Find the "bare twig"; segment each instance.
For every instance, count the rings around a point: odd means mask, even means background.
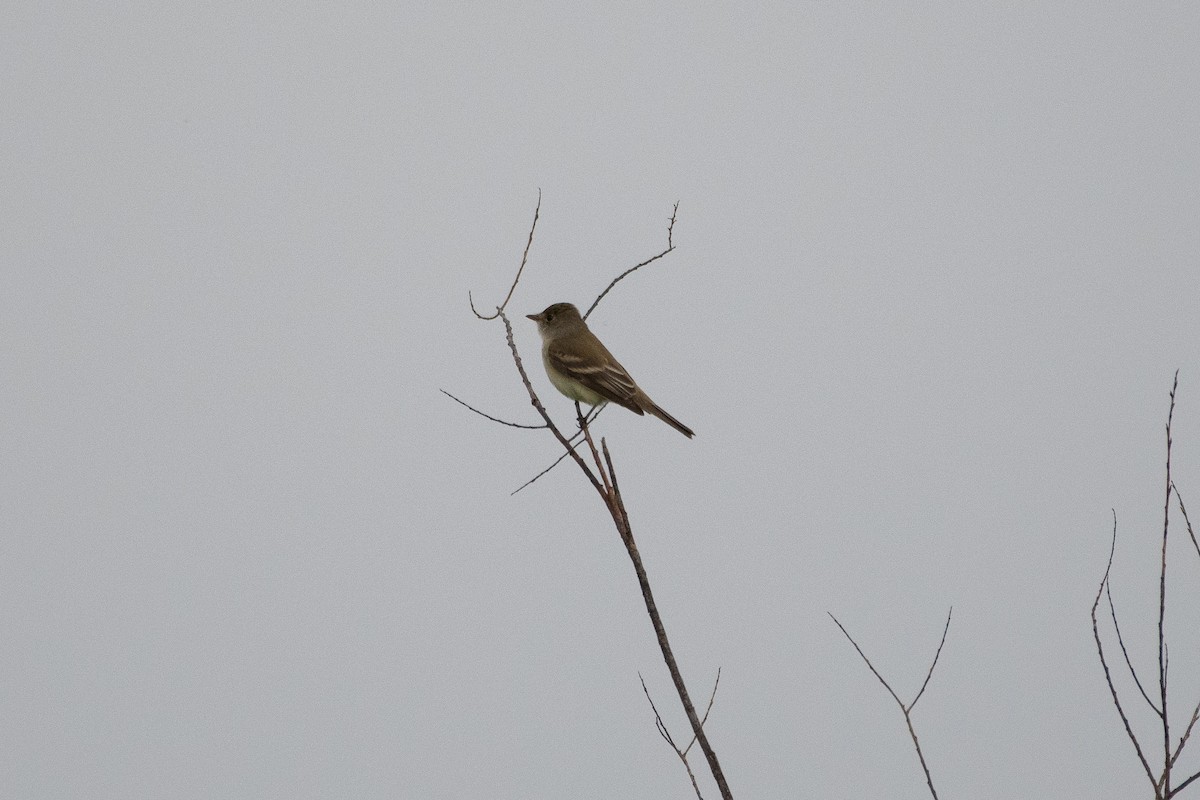
[[[924,692],[928,684],[936,665],[945,642],[951,620],[952,612],[952,607],[950,607],[941,640],[927,674],[925,680],[915,698],[907,707],[910,712],[915,706]]]
[[[854,639],[832,613],[828,613],[831,618],[854,647],[867,666],[897,703],[901,710],[932,796],[936,800],[938,796],[932,781],[931,774],[921,748],[911,717],[911,713],[917,702],[925,691],[944,645],[952,614],[951,607],[943,632],[942,637],[924,682],[914,699],[906,705],[879,672]]]
[[[496,319],[506,307],[514,292],[526,264],[528,255],[533,239],[540,212],[541,190],[539,189],[537,203],[534,216],[520,265],[510,289],[503,302],[497,308],[497,313],[489,316],[482,315],[475,309],[472,296],[469,291],[469,303],[472,310],[479,319],[487,321]]]
[[[668,227],[668,243],[666,249],[654,256],[628,269],[612,280],[608,286],[601,292],[583,315],[585,320],[609,291],[620,281],[635,271],[665,256],[674,250],[673,239],[673,229],[679,204],[675,202]]]
[[[719,666],[713,688],[704,714],[700,721],[702,727],[706,722],[713,705],[719,684],[721,673],[721,669]],[[697,741],[694,735],[688,746],[684,750],[685,755]]]
[[[1172,483],[1178,504],[1191,540],[1197,552],[1197,555],[1200,556],[1200,543],[1198,543],[1197,538],[1182,498],[1176,486]]]
[[[1173,487],[1171,475],[1172,423],[1178,379],[1177,369],[1170,395],[1170,403],[1166,430],[1165,501],[1161,556],[1160,587],[1160,599],[1158,623],[1160,703],[1163,735],[1164,769],[1162,776],[1162,795],[1169,798],[1172,794],[1170,782],[1171,748],[1168,708],[1168,680],[1166,643],[1164,627],[1165,619],[1165,595],[1170,504]]]
[[[570,455],[570,451],[564,451],[558,458],[547,467],[510,493],[510,496],[513,496],[525,488],[531,485],[537,480],[547,474]],[[575,441],[576,437],[572,437],[570,441],[571,443],[571,451],[573,451],[582,443],[582,439]]]
[[[547,427],[545,423],[538,425],[524,424],[516,423],[497,418],[485,413],[477,409],[443,389],[439,389],[443,394],[471,411],[492,421],[504,425],[516,428],[525,429],[543,429]]]
[[[1191,733],[1193,728],[1200,717],[1200,703],[1198,703],[1184,732],[1172,756],[1171,762],[1173,766],[1183,749]]]
[[[1156,798],[1161,798],[1158,782],[1154,777],[1153,772],[1128,719],[1116,690],[1104,652],[1102,640],[1098,629],[1097,608],[1108,584],[1114,555],[1117,531],[1117,517],[1114,509],[1113,514],[1113,531],[1108,562],[1095,599],[1091,609],[1092,627],[1099,657],[1108,687],[1116,708],[1131,742],[1148,778],[1155,790]]]
[[[1163,713],[1148,695],[1142,685],[1126,649],[1120,629],[1111,592],[1111,580],[1105,582],[1105,592],[1110,610],[1111,617],[1117,637],[1119,645],[1130,673],[1139,691],[1148,704],[1160,718]]]
[[[555,461],[532,478],[509,494],[512,496],[530,485],[548,473],[569,456],[569,452],[564,451]],[[583,431],[579,430],[568,439],[572,450],[578,447],[582,440]],[[605,406],[601,406],[593,409],[588,419],[589,422],[594,421]]]

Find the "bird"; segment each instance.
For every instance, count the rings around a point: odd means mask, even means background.
[[[557,390],[570,399],[593,407],[613,402],[639,415],[650,414],[660,419],[690,439],[695,432],[676,419],[651,400],[588,327],[576,306],[567,302],[553,303],[539,314],[527,314],[528,318],[536,322],[543,342],[542,357],[548,377]]]

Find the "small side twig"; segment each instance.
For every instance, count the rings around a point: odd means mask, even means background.
[[[565,451],[547,467],[509,494],[512,496],[530,485],[548,473],[569,456],[569,452]],[[568,439],[570,445],[572,450],[576,449],[582,442],[583,431],[579,430]],[[590,423],[596,419],[606,406],[601,406],[593,409],[586,420]]]
[[[492,421],[507,426],[523,429],[543,429],[547,427],[545,423],[537,425],[529,424],[522,424],[508,421],[494,417],[474,407],[443,389],[438,390],[448,397],[471,411]]]
[[[699,800],[704,800],[688,760],[688,753],[697,740],[695,734],[686,747],[680,749],[669,732],[649,692],[643,677],[639,671],[638,675],[645,695],[655,716],[655,725],[661,737],[668,743],[684,765]],[[705,724],[713,706],[720,679],[721,670],[718,668],[717,674],[707,707],[703,717],[700,722],[701,728]]]
[[[912,711],[927,687],[945,642],[952,614],[951,608],[945,624],[941,640],[921,688],[910,703],[905,704],[876,668],[858,644],[836,617],[832,613],[828,614],[837,626],[850,642],[871,671],[897,703],[902,712],[930,791],[935,800],[938,796],[932,781],[931,774],[921,748],[911,717]]]
[[[607,287],[601,292],[583,315],[585,320],[615,285],[633,272],[665,256],[674,250],[673,239],[673,230],[679,205],[678,200],[674,205],[668,228],[668,241],[666,249],[646,260],[628,269],[613,279]]]
[[[1190,538],[1196,550],[1198,557],[1200,557],[1200,542],[1197,541],[1197,538],[1182,498],[1176,486],[1171,484],[1175,491],[1175,495]]]
[[[1107,565],[1091,609],[1091,616],[1094,638],[1105,679],[1115,706],[1121,719],[1128,737],[1132,744],[1148,778],[1155,791],[1156,798],[1161,797],[1157,781],[1122,705],[1108,666],[1098,626],[1097,611],[1101,599],[1109,583],[1111,568],[1114,556],[1117,531],[1117,517],[1114,509],[1112,541]]]
[[[1145,700],[1155,713],[1161,717],[1163,712],[1153,701],[1145,690],[1132,663],[1123,639],[1115,609],[1111,591],[1111,579],[1105,584],[1105,592],[1110,610],[1110,614],[1121,651],[1130,673],[1137,687]]]
[[[520,265],[513,282],[504,300],[497,308],[497,313],[487,316],[480,314],[473,304],[473,298],[469,290],[468,294],[470,307],[477,318],[487,321],[496,319],[505,309],[515,290],[527,261],[528,255],[533,239],[540,212],[541,192],[540,187],[534,216]]]

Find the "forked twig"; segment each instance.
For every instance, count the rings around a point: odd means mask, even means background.
[[[678,747],[666,726],[649,692],[643,677],[639,671],[638,675],[645,695],[655,716],[655,725],[661,737],[668,743],[684,765],[699,800],[704,800],[688,760],[688,753],[697,740],[694,734],[688,745],[682,749]],[[705,723],[713,706],[720,679],[721,671],[718,667],[717,675],[706,710],[700,722],[702,728]]]
[[[931,774],[921,748],[911,717],[911,712],[927,687],[945,642],[952,614],[951,606],[944,628],[941,640],[921,688],[911,702],[906,705],[875,667],[871,661],[847,630],[833,614],[828,614],[850,642],[871,671],[897,703],[901,710],[916,751],[930,791],[935,800],[938,796],[932,781]]]

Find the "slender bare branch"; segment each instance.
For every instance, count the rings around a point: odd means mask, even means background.
[[[1160,718],[1163,713],[1148,695],[1144,688],[1128,654],[1119,625],[1111,590],[1111,579],[1105,583],[1105,592],[1110,610],[1110,614],[1121,651],[1130,673],[1137,687],[1145,700]]]
[[[666,249],[620,274],[601,292],[583,315],[585,320],[615,285],[633,272],[665,256],[674,250],[673,239],[673,229],[676,219],[679,203],[675,202],[668,227],[668,243]]]
[[[1200,778],[1200,771],[1197,771],[1175,787],[1172,791],[1170,797],[1176,796],[1185,788]]]
[[[481,315],[475,308],[472,297],[469,291],[469,304],[476,317],[484,321],[496,319],[506,307],[514,292],[526,264],[528,255],[533,239],[540,212],[541,192],[539,187],[538,198],[534,216],[519,268],[512,284],[503,302],[497,308],[497,313],[489,316]]]
[[[1200,556],[1200,543],[1198,543],[1197,538],[1182,498],[1176,486],[1172,484],[1178,504],[1191,540],[1197,552],[1197,555]]]
[[[1171,763],[1173,767],[1182,751],[1190,735],[1200,716],[1200,703],[1198,703],[1194,710],[1189,722],[1172,756]]]
[[[545,423],[537,425],[515,423],[494,417],[473,407],[469,404],[443,389],[439,389],[443,394],[471,411],[492,421],[504,425],[516,428],[525,429],[543,429],[547,427]]]
[[[537,480],[547,474],[570,455],[570,451],[564,451],[554,462],[513,491],[509,494],[512,496],[531,485]],[[574,435],[569,441],[571,444],[570,450],[573,451],[582,443],[582,439],[576,441]]]
[[[648,701],[654,714],[656,727],[662,738],[674,749],[677,754],[681,754],[679,749],[675,744],[649,692],[643,676],[639,670],[638,675],[644,694]]]
[[[1158,625],[1160,701],[1164,756],[1164,770],[1162,782],[1162,794],[1167,797],[1171,796],[1170,774],[1171,756],[1170,728],[1168,710],[1168,679],[1165,629],[1165,598],[1169,517],[1173,487],[1171,471],[1172,425],[1176,391],[1178,384],[1178,371],[1177,369],[1171,391],[1168,418],[1166,425],[1166,447],[1164,519],[1163,526],[1160,579],[1160,599]]]
[[[936,665],[945,642],[952,615],[952,606],[948,614],[941,639],[933,660],[922,685],[916,696],[908,706],[907,711],[911,712],[923,694],[929,682]]]
[[[1099,632],[1097,616],[1097,608],[1108,584],[1115,550],[1117,527],[1117,517],[1114,509],[1113,514],[1113,531],[1108,562],[1096,596],[1091,609],[1091,617],[1094,637],[1099,657],[1108,687],[1116,708],[1131,742],[1150,782],[1155,790],[1156,798],[1161,797],[1159,785],[1143,752],[1138,739],[1131,726],[1114,685],[1104,652],[1102,640]]]
[[[827,612],[831,618],[854,647],[871,671],[891,695],[900,707],[902,711],[905,710],[905,705],[885,679],[876,669],[857,643],[840,622],[831,612]]]
[[[713,688],[704,714],[701,720],[701,728],[706,722],[713,705],[719,684],[721,673],[721,669],[719,666]],[[684,750],[685,755],[689,752],[691,748],[696,742],[696,738],[694,735],[689,744]]]

